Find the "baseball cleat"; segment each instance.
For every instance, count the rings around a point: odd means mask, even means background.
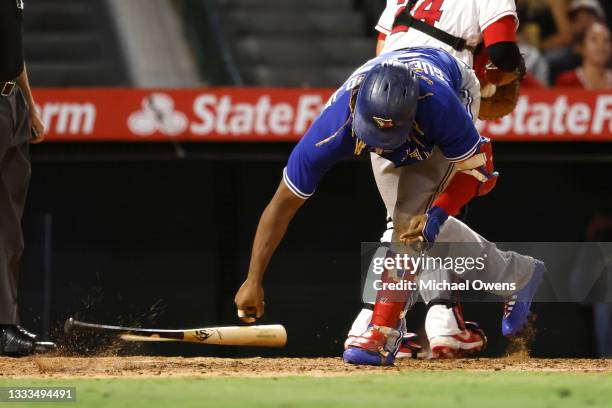
[[[343,358],[346,363],[358,365],[365,365],[384,366],[393,364],[402,339],[402,333],[396,330],[387,328],[372,327],[360,336],[356,336],[348,345],[343,354]],[[382,329],[389,332],[387,335],[383,334]]]
[[[537,260],[535,266],[531,280],[520,290],[508,298],[504,303],[504,312],[502,320],[502,334],[505,336],[514,336],[524,327],[527,322],[532,301],[543,279],[543,276],[546,270],[544,262]]]
[[[427,351],[423,349],[421,345],[417,343],[418,335],[414,333],[405,333],[399,347],[398,351],[396,355],[396,359],[408,358],[415,359],[423,359],[427,358]],[[350,335],[347,339],[344,344],[345,351],[349,346],[358,336],[354,336]]]
[[[487,339],[483,330],[474,322],[465,322],[466,329],[455,335],[441,335],[430,339],[431,357],[434,359],[446,359],[464,357],[467,355],[481,351],[486,347]]]
[[[403,337],[396,355],[396,359],[408,358],[413,359],[423,359],[427,357],[427,353],[422,346],[417,343],[418,336],[414,333],[406,333]]]

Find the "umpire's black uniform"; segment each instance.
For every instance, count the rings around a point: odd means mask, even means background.
[[[13,325],[18,323],[17,304],[17,287],[19,263],[24,247],[24,240],[21,226],[21,222],[27,194],[30,176],[29,142],[32,136],[29,121],[29,107],[15,81],[24,68],[23,33],[22,21],[23,17],[23,0],[0,0],[0,209],[0,325]]]

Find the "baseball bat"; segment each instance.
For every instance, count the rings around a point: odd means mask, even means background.
[[[64,330],[67,334],[77,330],[88,330],[115,334],[125,341],[140,341],[163,342],[173,341],[178,342],[186,342],[204,344],[236,346],[281,347],[286,344],[287,336],[285,328],[281,325],[269,325],[214,327],[172,330],[160,329],[146,329],[87,323],[76,320],[71,317],[65,321]]]

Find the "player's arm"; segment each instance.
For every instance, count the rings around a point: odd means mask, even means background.
[[[479,118],[483,120],[489,120],[498,119],[512,112],[518,101],[520,84],[525,74],[525,63],[517,44],[515,31],[518,22],[513,11],[509,11],[507,15],[488,24],[484,29],[484,46],[475,58],[474,67],[481,86],[481,102]]]
[[[426,134],[431,134],[441,152],[454,166],[454,176],[440,196],[436,198],[432,207],[425,214],[411,218],[408,228],[400,235],[400,239],[411,242],[420,241],[434,242],[441,227],[450,215],[456,215],[460,209],[474,197],[488,193],[495,186],[497,175],[493,170],[492,148],[489,140],[480,136],[470,116],[458,98],[449,90],[439,89],[438,96],[422,101],[428,105],[423,111],[430,113],[424,117],[425,121],[421,125]],[[444,117],[445,121],[440,121],[439,117]]]
[[[386,35],[382,33],[379,33],[377,40],[376,49],[376,56],[379,56],[381,53],[384,47],[386,38]]]
[[[255,321],[253,317],[260,318],[264,312],[264,295],[262,285],[263,277],[268,266],[271,258],[286,232],[288,226],[300,207],[304,204],[305,200],[295,195],[287,186],[283,179],[280,184],[274,196],[263,212],[258,225],[254,239],[247,278],[235,296],[235,300],[240,318],[248,323]]]
[[[516,41],[516,18],[512,15],[507,15],[487,26],[483,31],[484,37],[484,42],[486,53],[493,64],[504,72],[510,73],[514,73],[520,70],[524,66],[524,62]]]
[[[476,197],[488,194],[495,186],[498,177],[498,173],[494,171],[493,158],[493,151],[491,141],[485,138],[481,138],[481,142],[475,154],[467,159],[459,162],[455,163],[455,167],[456,173],[447,187],[434,202],[434,207],[440,207],[446,214],[453,215],[457,215],[463,207]]]
[[[261,216],[254,240],[247,278],[235,296],[239,317],[250,324],[263,315],[264,310],[262,281],[265,272],[274,253],[285,234],[288,226],[298,210],[315,191],[324,174],[339,160],[352,155],[354,151],[354,142],[350,134],[350,129],[345,126],[350,111],[348,105],[350,93],[346,92],[323,111],[293,150],[283,173],[283,178],[275,194]],[[349,137],[343,137],[348,132]],[[338,137],[329,137],[334,134]]]
[[[491,141],[482,137],[482,141],[473,155],[464,160],[455,163],[455,173],[447,187],[438,197],[431,208],[424,215],[415,217],[410,221],[407,231],[400,236],[401,240],[412,242],[421,241],[434,242],[442,226],[449,216],[456,216],[463,207],[476,197],[485,195],[495,187],[499,173],[494,171]]]
[[[376,56],[379,56],[382,51],[384,47],[385,41],[387,36],[391,34],[391,30],[392,30],[395,19],[395,15],[398,8],[397,4],[397,0],[387,0],[387,4],[380,17],[375,28],[378,33],[376,48]]]

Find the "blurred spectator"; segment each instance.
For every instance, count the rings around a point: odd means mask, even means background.
[[[530,44],[543,50],[553,49],[570,45],[572,41],[572,36],[568,12],[568,4],[566,0],[517,0],[517,10],[523,31],[526,35]]]
[[[610,29],[603,23],[597,22],[589,27],[582,35],[579,40],[578,49],[583,60],[582,65],[577,69],[560,74],[555,84],[556,86],[573,87],[579,87],[585,89],[612,89],[612,70],[608,69],[608,65],[612,54],[612,46]]]
[[[549,67],[549,79],[541,82],[546,83],[553,81],[557,76],[561,72],[575,68],[580,65],[581,60],[580,55],[576,53],[574,46],[576,39],[582,37],[585,30],[596,22],[603,22],[606,18],[605,12],[598,0],[574,0],[569,3],[565,0],[519,0],[519,14],[522,26],[519,38],[531,45],[541,49]],[[541,73],[532,72],[539,77]],[[540,66],[544,65],[540,62]]]
[[[527,75],[521,86],[524,87],[539,88],[549,86],[549,68],[548,63],[539,50],[532,45],[526,42],[519,36],[518,38],[520,52],[524,55],[526,69],[528,74]]]

